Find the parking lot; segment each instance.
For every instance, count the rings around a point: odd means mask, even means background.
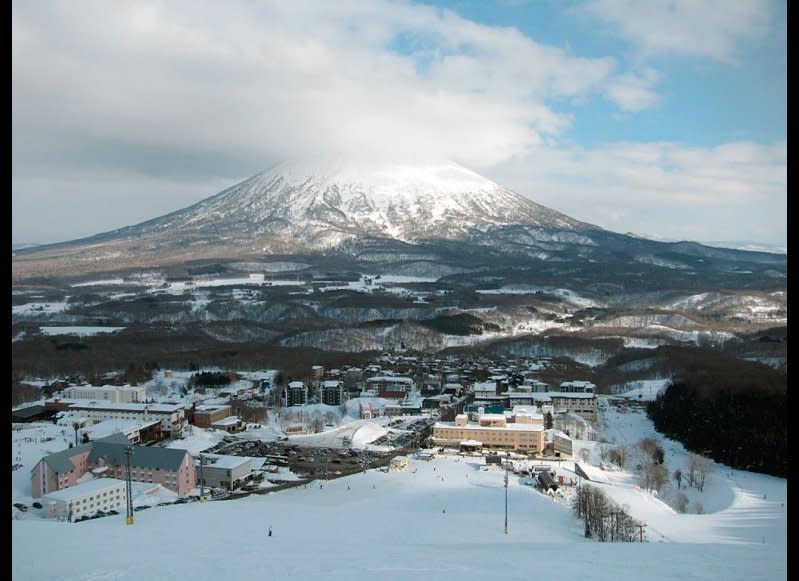
[[[387,424],[388,432],[371,443],[377,450],[300,445],[289,441],[276,441],[246,440],[232,437],[224,439],[221,443],[206,452],[211,453],[266,458],[268,464],[286,467],[304,481],[316,479],[332,479],[371,469],[386,467],[394,456],[412,451],[422,445],[428,436],[432,425],[428,418],[410,417],[401,417],[392,420]]]

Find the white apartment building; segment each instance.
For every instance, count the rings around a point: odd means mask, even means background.
[[[162,432],[176,438],[182,437],[187,424],[185,409],[182,404],[115,403],[94,401],[76,400],[70,403],[66,409],[70,413],[79,415],[98,422],[108,420],[126,420],[140,422],[146,425],[154,420],[160,420]]]
[[[73,521],[85,516],[93,516],[99,511],[123,510],[126,505],[126,481],[110,478],[99,478],[67,488],[51,492],[41,497],[41,501],[45,517]]]
[[[70,399],[93,400],[101,400],[113,403],[144,403],[147,401],[146,394],[146,388],[139,386],[91,386],[87,385],[70,387],[63,389],[63,397]]]

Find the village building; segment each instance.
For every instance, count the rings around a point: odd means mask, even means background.
[[[101,400],[113,403],[147,403],[146,388],[142,386],[92,386],[86,385],[68,387],[63,390],[63,397],[69,399],[80,399],[96,401]]]
[[[533,394],[536,405],[541,406],[551,405],[555,414],[573,413],[581,416],[585,419],[594,422],[597,418],[597,400],[594,392],[550,392],[546,393],[537,393]]]
[[[484,414],[478,417],[477,422],[470,422],[466,414],[458,414],[453,422],[436,422],[433,426],[432,442],[437,445],[453,445],[460,446],[461,442],[469,440],[481,443],[483,448],[519,451],[531,454],[539,454],[543,452],[545,444],[543,426],[529,421],[530,417],[523,414],[519,416],[512,416],[513,421],[509,422],[505,414]]]
[[[329,380],[323,380],[320,390],[320,400],[322,404],[336,406],[341,405],[344,399],[343,397],[344,389],[342,380]]]
[[[194,425],[201,428],[210,428],[213,424],[231,416],[232,414],[232,406],[224,404],[214,405],[207,404],[205,405],[194,405],[191,413]]]
[[[286,386],[284,393],[284,399],[286,407],[305,405],[308,400],[308,389],[304,382],[298,381],[291,381]]]
[[[45,518],[73,521],[89,516],[93,516],[99,512],[119,511],[123,510],[126,504],[126,481],[109,478],[101,478],[81,483],[69,488],[53,491],[41,497],[41,502]]]
[[[242,420],[236,416],[228,416],[212,423],[211,426],[212,429],[224,431],[230,433],[237,433],[245,430],[246,426]]]
[[[78,437],[81,444],[101,439],[116,433],[123,433],[130,444],[140,444],[162,440],[161,424],[159,420],[153,420],[147,423],[135,420],[106,420],[95,423],[85,422],[78,430]]]
[[[384,399],[392,399],[396,401],[402,401],[412,392],[414,384],[412,378],[405,376],[380,375],[366,378],[366,393],[375,395]]]
[[[154,420],[160,421],[162,435],[174,438],[183,437],[187,422],[185,410],[182,404],[144,403],[117,403],[101,401],[77,400],[66,400],[59,398],[45,401],[45,406],[50,408],[69,412],[73,416],[78,416],[94,422],[109,420],[130,420],[148,424]]]
[[[236,490],[251,480],[253,475],[254,462],[258,462],[258,467],[262,466],[265,459],[261,458],[256,459],[248,457],[202,453],[200,457],[195,459],[195,463],[197,478],[197,486],[212,488],[220,488],[228,490]]]
[[[572,393],[595,393],[596,385],[589,381],[575,380],[561,382],[558,391]]]
[[[131,446],[124,434],[119,433],[45,456],[36,465],[31,472],[32,497],[38,498],[56,491],[72,487],[80,483],[87,474],[100,478],[107,477],[125,480],[127,473],[127,466],[129,461],[131,481],[160,484],[182,496],[188,494],[195,485],[196,479],[193,460],[188,451],[174,448],[139,446]],[[126,451],[129,447],[133,451],[128,458]]]

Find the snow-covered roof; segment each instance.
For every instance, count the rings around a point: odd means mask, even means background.
[[[535,393],[536,392],[529,394],[535,399],[546,401],[548,401],[552,398],[560,398],[583,399],[593,399],[596,397],[594,393],[570,392],[557,392]]]
[[[367,383],[377,383],[381,382],[396,383],[402,383],[409,384],[414,381],[409,377],[403,376],[375,376],[366,379]]]
[[[232,409],[231,405],[225,404],[203,404],[195,406],[195,412],[209,412],[218,411],[227,408]]]
[[[464,426],[456,426],[455,422],[449,422],[439,421],[434,424],[433,428],[465,428],[475,430],[506,431],[543,431],[543,427],[541,425],[533,424],[525,424],[511,423],[500,426],[486,426],[475,423],[468,423]]]
[[[216,425],[223,426],[235,425],[241,420],[236,416],[229,416],[227,417],[216,421],[211,425],[218,426]]]
[[[89,434],[90,439],[95,439],[104,437],[118,432],[127,433],[133,432],[158,422],[158,420],[149,423],[145,423],[134,420],[106,420],[80,430]]]
[[[156,413],[172,413],[184,409],[184,404],[148,403],[116,403],[105,401],[71,400],[73,403],[68,407],[76,409],[118,410],[123,411],[142,412],[146,411]]]
[[[68,501],[83,496],[93,495],[99,492],[125,487],[125,481],[111,478],[95,478],[67,488],[50,492],[43,497],[46,500],[55,500]]]
[[[243,456],[208,454],[203,454],[204,461],[203,462],[204,467],[212,466],[217,468],[226,469],[234,469],[245,464],[252,464],[252,458]],[[199,467],[200,466],[200,462],[199,458],[195,458],[195,465]]]

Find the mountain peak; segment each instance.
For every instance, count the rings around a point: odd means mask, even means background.
[[[300,186],[310,181],[323,188],[350,189],[357,188],[366,193],[380,206],[387,207],[397,196],[442,195],[470,192],[494,192],[501,186],[451,160],[427,161],[410,160],[404,161],[377,159],[363,160],[338,156],[286,161],[260,174],[264,177],[280,176],[288,186]]]
[[[520,226],[528,230],[527,238],[539,238],[545,234],[530,235],[529,229],[579,233],[597,228],[545,207],[450,160],[392,160],[335,156],[286,161],[191,206],[148,221],[59,246],[71,248],[72,264],[77,260],[88,263],[111,257],[119,261],[123,255],[144,263],[230,256],[256,257],[268,254],[295,254],[333,250],[360,239],[383,239],[409,243],[437,240],[462,241],[491,238],[495,228]]]

